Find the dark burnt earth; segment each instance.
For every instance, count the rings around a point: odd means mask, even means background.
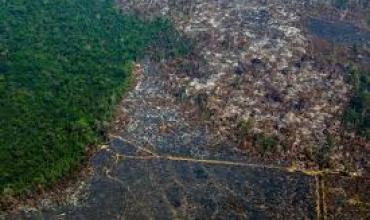
[[[341,139],[343,134],[339,117],[347,102],[352,88],[346,80],[343,65],[326,63],[317,47],[322,39],[321,32],[312,31],[312,25],[325,25],[335,18],[339,18],[339,13],[323,1],[295,1],[273,0],[260,1],[228,0],[178,0],[121,0],[117,3],[124,13],[136,13],[149,19],[156,16],[164,15],[169,17],[178,29],[192,44],[192,52],[184,57],[158,61],[149,55],[135,65],[136,86],[126,95],[120,106],[110,134],[110,139],[90,160],[92,175],[68,188],[64,203],[55,204],[51,198],[42,199],[37,205],[21,207],[3,219],[370,219],[370,183],[368,175],[369,144],[353,134],[345,134],[350,148]],[[260,134],[275,138],[277,142],[274,151],[262,153],[252,142],[249,136]],[[336,140],[338,144],[328,157],[324,171],[314,156],[327,141],[328,135]],[[241,123],[249,123],[248,135],[241,136],[240,127]],[[353,24],[357,17],[347,13],[349,23]],[[318,17],[319,11],[326,13],[332,17]],[[365,37],[368,32],[360,25],[357,30],[364,30]]]

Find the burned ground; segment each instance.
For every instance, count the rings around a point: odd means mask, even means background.
[[[363,26],[354,24],[362,24],[354,14],[361,10],[357,8],[343,12],[324,3],[293,1],[250,1],[182,1],[175,4],[171,1],[123,1],[119,3],[123,11],[135,11],[140,14],[169,16],[174,22],[179,31],[189,38],[192,43],[193,53],[186,58],[175,62],[168,61],[160,64],[162,74],[166,74],[174,94],[181,97],[182,102],[189,102],[199,107],[205,117],[203,121],[211,124],[213,138],[216,142],[233,141],[239,143],[240,150],[263,159],[279,161],[290,161],[301,167],[322,168],[320,160],[316,155],[331,142],[335,145],[325,157],[325,167],[348,172],[367,172],[368,166],[365,158],[369,156],[369,146],[367,141],[343,130],[341,116],[350,98],[352,89],[346,73],[346,65],[351,60],[366,68],[370,32]],[[249,124],[248,136],[240,137],[240,126],[244,123]],[[358,151],[362,153],[363,159],[349,160],[347,155]],[[354,55],[351,51],[354,44],[360,54]],[[271,147],[258,146],[255,142],[260,142]],[[348,143],[361,143],[354,146],[348,146]]]
[[[48,197],[36,207],[27,207],[13,217],[18,218],[77,219],[217,219],[369,219],[370,205],[368,171],[369,143],[354,133],[343,130],[340,117],[350,99],[352,88],[347,78],[345,62],[332,62],[341,51],[348,51],[347,41],[333,45],[330,39],[312,31],[312,24],[327,25],[329,17],[318,17],[320,9],[330,15],[330,23],[344,13],[327,5],[310,1],[294,1],[274,0],[268,1],[217,0],[197,1],[143,0],[121,0],[117,1],[123,13],[136,13],[149,19],[156,16],[168,16],[180,32],[188,39],[191,50],[185,57],[161,59],[150,53],[146,58],[137,63],[134,73],[137,83],[120,104],[116,119],[113,123],[109,141],[90,161],[93,172],[92,176],[81,182],[83,187],[74,190],[74,197],[57,206],[50,205]],[[359,53],[366,54],[368,50],[366,41],[368,32],[365,27],[360,25],[358,39],[366,44],[359,45]],[[347,11],[348,25],[353,25],[358,18]],[[366,60],[356,60],[366,67]]]

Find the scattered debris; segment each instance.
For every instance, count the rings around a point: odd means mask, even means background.
[[[288,4],[281,0],[267,1],[239,1],[235,0],[205,1],[198,0],[173,2],[168,0],[147,1],[143,0],[139,1],[120,0],[120,6],[124,12],[133,11],[142,14],[154,16],[159,15],[167,15],[173,20],[178,30],[192,40],[193,54],[177,62],[165,61],[161,63],[161,74],[166,74],[173,93],[177,94],[179,90],[183,90],[181,101],[188,101],[198,106],[206,117],[202,120],[210,122],[213,133],[213,138],[217,138],[219,143],[228,139],[241,144],[240,149],[247,150],[248,154],[269,160],[288,161],[300,163],[302,167],[320,168],[314,154],[308,155],[308,151],[317,152],[325,145],[327,137],[325,133],[329,133],[337,140],[342,140],[341,115],[349,99],[352,87],[346,80],[345,69],[320,60],[316,56],[317,51],[313,50],[313,39],[311,34],[307,33],[306,19],[322,7],[332,11],[337,9],[330,7],[327,2],[321,2],[319,7],[317,2],[292,1]],[[248,117],[254,120],[253,129],[255,134],[273,138],[277,150],[267,158],[260,154],[258,146],[252,147],[255,136],[251,136],[249,141],[240,137],[237,126]],[[349,152],[349,147],[344,145],[342,141],[338,141],[327,157],[329,166],[334,169],[358,171],[360,165],[364,169],[369,164],[355,160],[346,160],[343,155]],[[305,14],[298,12],[305,10]],[[368,145],[364,148],[369,149]]]

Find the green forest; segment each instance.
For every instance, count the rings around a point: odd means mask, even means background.
[[[357,70],[353,68],[348,69],[348,73],[351,79],[353,87],[353,94],[346,109],[345,110],[343,116],[343,120],[345,127],[351,131],[354,131],[368,140],[370,140],[370,72]]]
[[[168,20],[163,18],[144,20],[132,15],[123,15],[114,5],[114,0],[0,0],[0,180],[0,195],[4,193],[11,194],[28,192],[39,186],[48,186],[67,174],[83,160],[86,146],[103,141],[106,124],[110,121],[116,105],[128,85],[132,63],[155,45],[164,45],[162,54],[174,56],[187,50]]]

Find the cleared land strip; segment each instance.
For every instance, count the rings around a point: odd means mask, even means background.
[[[315,207],[316,216],[318,220],[327,220],[329,215],[326,198],[326,186],[325,182],[324,177],[332,175],[339,176],[345,178],[350,178],[354,176],[349,173],[340,172],[331,170],[321,170],[299,169],[293,166],[291,167],[286,167],[270,165],[261,164],[247,163],[239,161],[221,160],[203,159],[199,159],[188,157],[178,156],[164,155],[160,155],[142,146],[140,147],[135,143],[118,136],[113,136],[121,141],[132,144],[138,150],[146,153],[150,155],[137,156],[114,153],[114,158],[117,163],[123,160],[161,160],[179,162],[185,162],[202,164],[209,165],[234,166],[253,168],[265,169],[281,171],[288,173],[299,173],[303,175],[314,177],[314,183],[316,184],[312,185],[315,199],[316,209]],[[107,176],[110,178],[119,182],[122,182],[115,177],[112,177],[108,171]],[[370,178],[365,176],[359,178]],[[109,151],[109,148],[104,149]]]
[[[324,183],[321,176],[329,173],[326,171],[300,170],[289,168],[269,165],[255,164],[223,160],[196,159],[195,158],[172,156],[161,156],[157,155],[145,156],[132,156],[124,155],[116,153],[114,157],[116,162],[124,160],[163,160],[183,162],[198,163],[210,165],[215,165],[236,166],[254,168],[271,169],[278,170],[291,173],[298,172],[305,175],[312,176],[315,178],[315,189],[316,215],[318,220],[327,220],[327,215],[326,204],[324,192]],[[123,183],[119,179],[110,175],[109,171],[105,174],[110,178],[121,183]],[[331,172],[329,174],[332,174],[336,172]]]
[[[242,166],[246,167],[257,168],[272,169],[279,170],[291,173],[296,172],[302,173],[309,176],[317,176],[332,175],[336,175],[344,177],[351,177],[357,175],[351,173],[345,172],[335,171],[328,169],[322,170],[304,169],[300,169],[294,166],[289,167],[285,167],[270,165],[259,164],[247,163],[237,161],[219,160],[201,159],[197,159],[189,157],[173,156],[164,155],[162,156],[153,151],[142,146],[138,146],[138,144],[132,141],[130,141],[120,136],[110,135],[110,138],[114,138],[126,143],[130,144],[135,147],[139,150],[151,155],[149,156],[138,156],[124,155],[116,153],[116,160],[125,159],[149,160],[158,159],[174,161],[185,161],[197,163],[212,164],[222,165],[237,166]],[[104,147],[103,150],[110,150],[108,149]],[[365,179],[370,177],[363,176]]]
[[[327,170],[318,170],[302,169],[298,169],[295,167],[284,167],[269,165],[259,164],[247,163],[235,161],[220,160],[202,159],[197,159],[188,157],[172,156],[162,156],[158,155],[144,156],[136,156],[124,155],[116,153],[115,156],[115,160],[118,161],[126,159],[129,160],[161,160],[178,161],[182,161],[195,163],[208,164],[220,165],[233,166],[238,166],[254,168],[270,169],[279,170],[286,172],[292,173],[296,172],[301,173],[308,176],[314,176],[335,175],[339,175],[344,177],[348,177],[337,171]]]

